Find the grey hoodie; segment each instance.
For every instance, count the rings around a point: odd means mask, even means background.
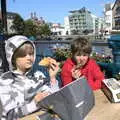
[[[33,45],[34,49],[34,53],[36,53],[35,47],[33,43],[27,37],[23,36],[17,36],[19,35],[12,37],[6,41],[5,49],[6,51],[6,57],[8,61],[9,65],[10,71],[7,72],[1,75],[0,80],[0,99],[3,107],[2,116],[1,120],[17,120],[18,118],[28,114],[38,109],[33,98],[39,91],[47,91],[51,92],[51,93],[56,91],[59,89],[58,84],[58,83],[54,85],[51,85],[49,81],[44,75],[43,73],[39,71],[35,72],[33,76],[29,76],[28,78],[27,73],[28,75],[29,71],[25,74],[27,75],[22,75],[19,73],[15,71],[13,71],[12,61],[11,60],[14,53],[16,49],[20,47],[23,43],[28,42],[29,42]],[[34,59],[35,61],[35,58],[36,54],[35,54]]]

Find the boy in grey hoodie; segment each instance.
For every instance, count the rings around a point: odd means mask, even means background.
[[[2,111],[2,116],[1,120],[16,120],[21,117],[30,113],[31,113],[39,108],[37,108],[37,103],[43,99],[45,97],[51,93],[56,91],[59,89],[58,84],[55,77],[59,69],[59,66],[55,60],[53,60],[51,61],[51,65],[49,69],[49,72],[50,80],[47,80],[47,79],[42,72],[38,71],[31,77],[30,76],[28,77],[27,75],[32,67],[35,60],[36,53],[34,44],[27,38],[28,37],[18,35],[13,37],[12,37],[6,41],[5,49],[6,51],[6,57],[8,61],[9,65],[10,71],[7,72],[1,75],[0,80],[0,102],[1,100],[3,110]]]

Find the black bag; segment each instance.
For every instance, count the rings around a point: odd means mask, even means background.
[[[93,107],[95,102],[94,99],[93,91],[92,90],[88,84],[88,83],[85,77],[82,77],[67,85],[58,91],[48,96],[41,101],[40,100],[39,106],[42,108],[51,108],[51,110],[55,112],[62,120],[83,120],[88,113]]]

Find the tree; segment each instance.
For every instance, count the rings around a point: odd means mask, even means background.
[[[46,36],[45,37],[50,35],[51,33],[49,26],[47,24],[43,24],[39,26],[38,25],[38,29],[37,34],[42,36]]]
[[[19,15],[17,13],[13,21],[13,26],[12,24],[11,29],[16,30],[14,31],[18,34],[23,34],[24,32],[24,30],[25,26],[24,21],[22,17]]]
[[[29,20],[26,20],[25,23],[25,27],[24,34],[27,36],[36,36],[37,32],[37,27],[30,18]]]

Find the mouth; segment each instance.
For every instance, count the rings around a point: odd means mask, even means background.
[[[30,62],[27,62],[28,65],[32,65],[34,63]]]

